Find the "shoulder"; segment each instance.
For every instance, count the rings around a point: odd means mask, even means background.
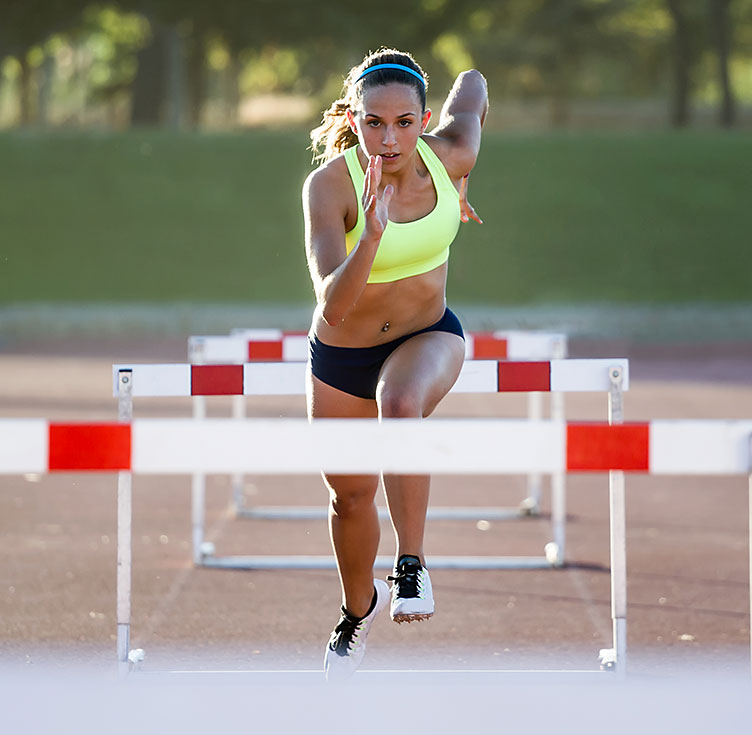
[[[359,198],[350,175],[345,157],[345,153],[341,153],[323,164],[309,174],[304,184],[302,193],[303,207],[305,221],[315,229],[332,226],[337,222],[339,227],[344,223],[349,230],[354,226],[358,216],[358,202]]]
[[[340,196],[345,196],[348,188],[352,189],[344,152],[324,163],[309,174],[303,186],[303,197],[304,203],[310,203],[317,202],[322,199],[327,199],[333,202]]]
[[[348,176],[347,167],[345,160],[345,154],[341,153],[335,157],[323,163],[309,174],[304,183],[304,191],[334,185],[341,180]]]

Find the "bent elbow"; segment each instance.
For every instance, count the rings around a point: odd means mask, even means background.
[[[339,325],[344,320],[344,314],[341,309],[336,309],[326,305],[324,305],[321,311],[321,315],[328,326],[335,327]]]

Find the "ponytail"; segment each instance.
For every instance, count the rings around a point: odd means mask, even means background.
[[[324,112],[321,124],[310,132],[311,146],[314,161],[325,162],[347,149],[357,144],[358,140],[357,136],[352,130],[347,119],[346,112],[349,108],[346,96],[333,102],[329,109]]]

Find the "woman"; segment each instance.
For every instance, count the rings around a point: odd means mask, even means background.
[[[445,302],[448,253],[461,221],[479,219],[465,198],[468,173],[476,162],[487,105],[486,81],[477,70],[460,73],[442,109],[437,128],[425,134],[432,112],[426,108],[426,75],[409,54],[383,48],[349,71],[341,98],[324,114],[324,123],[310,133],[322,165],[309,176],[303,190],[307,259],[317,299],[309,340],[308,407],[309,418],[428,417],[459,376],[465,351],[462,327]],[[372,578],[380,531],[375,499],[379,476],[324,475],[330,494],[330,533],[342,587],[341,618],[331,635],[324,657],[327,677],[352,674],[363,658],[367,633],[376,615],[386,606],[391,592],[384,581]],[[391,616],[397,623],[428,619],[434,612],[432,589],[422,550],[430,477],[384,475],[384,488],[398,546],[391,595]]]

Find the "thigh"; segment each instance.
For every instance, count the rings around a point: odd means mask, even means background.
[[[433,331],[413,336],[397,348],[386,360],[380,374],[376,399],[379,406],[380,415],[385,415],[384,410],[386,401],[405,402],[416,406],[418,416],[425,417],[431,414],[440,401],[450,390],[458,378],[465,356],[465,344],[463,339],[457,335],[446,332]]]
[[[323,382],[311,374],[309,366],[307,373],[307,383],[306,387],[309,419],[322,418],[377,418],[377,408],[375,400],[361,398],[339,390]],[[374,497],[378,487],[379,475],[337,475],[322,473],[325,482],[333,497]]]
[[[376,418],[378,414],[375,400],[354,396],[329,385],[312,375],[309,367],[307,374],[306,392],[307,396],[307,409],[309,419],[318,418]]]

